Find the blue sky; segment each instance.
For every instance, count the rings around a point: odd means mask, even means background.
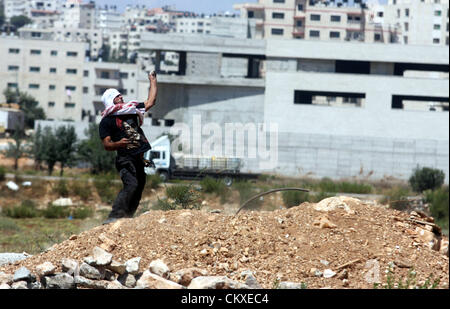
[[[198,13],[204,13],[208,14],[228,11],[233,13],[233,4],[240,3],[257,3],[257,0],[95,0],[96,4],[100,6],[104,6],[105,4],[112,5],[116,5],[119,11],[123,11],[127,4],[135,5],[138,4],[140,5],[145,4],[147,8],[161,7],[165,5],[175,5],[176,8],[180,10],[192,11]],[[380,4],[385,4],[388,0],[378,0]]]
[[[256,3],[258,0],[95,0],[96,4],[100,6],[104,6],[105,4],[112,5],[117,5],[119,11],[123,11],[127,4],[135,5],[138,4],[145,4],[147,8],[160,7],[166,5],[175,5],[177,9],[209,14],[210,13],[215,13],[228,11],[233,13],[233,4],[240,3]]]

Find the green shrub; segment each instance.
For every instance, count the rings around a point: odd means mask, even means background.
[[[156,175],[147,175],[147,186],[151,188],[152,189],[157,189],[160,185],[162,182],[162,181],[159,175],[155,174]]]
[[[228,191],[229,191],[226,185],[223,180],[209,177],[206,177],[202,179],[200,183],[203,191],[207,193],[215,194],[221,198],[221,203],[227,202],[226,201],[228,195]]]
[[[115,178],[115,175],[111,174],[105,174],[98,176],[94,181],[94,185],[103,203],[112,203],[117,195],[119,190],[118,186],[119,185],[114,182]]]
[[[368,194],[372,193],[373,189],[372,185],[366,184],[362,184],[354,182],[353,183],[349,182],[342,182],[338,184],[338,191],[344,193]]]
[[[0,181],[4,181],[5,179],[6,171],[4,167],[0,166]]]
[[[53,192],[58,195],[62,197],[68,197],[69,195],[69,190],[67,184],[67,182],[63,179],[59,181],[57,185],[53,188]]]
[[[309,194],[308,192],[296,191],[283,191],[282,194],[283,201],[285,205],[286,208],[289,208],[300,205],[301,203],[309,201]]]
[[[314,194],[310,194],[309,197],[309,202],[317,203],[327,198],[335,196],[333,194],[329,194],[325,192],[321,192]]]
[[[24,200],[21,204],[20,206],[11,207],[5,208],[4,212],[7,217],[16,218],[34,218],[38,216],[39,216],[39,212],[36,208],[36,206],[34,202],[30,200]]]
[[[435,219],[437,224],[444,229],[448,230],[449,226],[449,190],[448,186],[446,186],[433,191],[429,190],[425,192],[425,198],[426,202],[430,204],[430,211],[432,215]]]
[[[409,183],[415,192],[421,193],[426,190],[433,190],[438,188],[442,186],[444,182],[445,176],[444,172],[441,170],[425,167],[421,168],[417,167],[413,172],[413,173],[409,180]]]
[[[410,193],[408,189],[401,187],[396,186],[392,188],[385,192],[384,197],[379,201],[383,204],[389,204],[390,208],[392,208],[398,210],[404,210],[408,207],[409,203],[407,200],[407,197]]]
[[[20,228],[12,219],[4,217],[0,217],[0,231],[10,231],[17,232],[21,230]]]
[[[75,207],[71,212],[73,219],[85,219],[89,217],[92,217],[94,213],[94,209],[91,207],[86,206],[82,206],[80,207]]]
[[[183,209],[199,208],[198,194],[192,190],[190,186],[182,185],[174,185],[166,188],[166,193],[169,198],[173,199],[175,203]]]
[[[158,197],[158,200],[156,204],[152,207],[155,210],[161,210],[165,211],[174,210],[177,208],[177,205],[178,204],[169,202],[167,199],[159,199]]]
[[[44,209],[42,213],[45,218],[54,219],[65,218],[69,216],[70,214],[70,210],[65,207],[60,206],[56,206],[50,203],[49,202],[46,209]]]
[[[338,192],[339,190],[336,184],[332,179],[328,178],[324,178],[319,182],[318,186],[319,190],[323,192]]]
[[[91,186],[88,181],[73,181],[71,188],[73,194],[79,197],[84,201],[87,201],[92,195],[92,190]]]

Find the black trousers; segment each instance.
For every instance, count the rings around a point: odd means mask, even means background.
[[[146,176],[144,168],[144,163],[140,154],[136,156],[117,156],[115,164],[123,183],[123,188],[119,193],[112,207],[112,210],[108,218],[115,218],[132,217],[136,211],[139,205],[146,182]]]

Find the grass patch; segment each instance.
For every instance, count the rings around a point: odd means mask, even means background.
[[[73,181],[71,185],[71,190],[73,194],[81,198],[83,201],[87,201],[92,195],[92,187],[88,181],[84,180],[76,180],[78,181]]]
[[[61,197],[67,198],[69,195],[69,189],[67,183],[64,179],[61,179],[56,185],[53,189],[53,192]]]
[[[203,192],[210,194],[215,194],[215,195],[220,197],[221,199],[221,203],[225,203],[228,196],[229,190],[227,186],[225,184],[221,179],[216,179],[208,176],[208,177],[203,178],[200,182]]]
[[[153,175],[147,175],[147,178],[146,187],[148,187],[152,189],[156,189],[159,188],[162,181],[159,175],[155,174]]]
[[[239,192],[240,200],[239,199],[240,205],[241,205],[251,198],[257,194],[255,189],[256,189],[254,185],[253,184],[249,182],[244,180],[240,180],[233,183],[232,188],[238,191]],[[263,199],[257,199],[247,204],[246,208],[249,209],[256,209],[260,208],[263,202]]]
[[[100,198],[101,198],[102,202],[107,203],[112,203],[120,190],[120,186],[119,184],[115,182],[116,178],[114,174],[104,174],[96,177],[94,181],[94,185]]]
[[[65,218],[69,217],[70,213],[70,211],[68,208],[60,206],[56,206],[50,203],[46,206],[48,207],[42,211],[42,215],[46,218],[51,219],[58,219]]]
[[[39,216],[40,214],[34,202],[30,200],[24,200],[20,205],[11,207],[8,207],[3,210],[4,215],[11,218],[34,218]]]

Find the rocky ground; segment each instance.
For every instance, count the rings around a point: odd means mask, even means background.
[[[385,206],[346,197],[333,197],[316,204],[304,203],[294,208],[271,211],[243,211],[235,216],[231,212],[202,210],[150,211],[132,219],[122,219],[114,223],[93,228],[54,246],[45,252],[14,263],[0,266],[0,283],[4,287],[19,286],[21,281],[18,271],[29,270],[31,278],[45,278],[42,263],[49,262],[55,267],[42,282],[42,286],[52,287],[48,283],[56,276],[67,278],[72,276],[75,283],[69,287],[114,288],[126,286],[126,279],[130,287],[159,287],[166,288],[189,287],[193,282],[181,282],[180,274],[189,269],[190,277],[198,277],[194,286],[204,288],[205,280],[213,280],[217,287],[261,287],[265,289],[284,287],[355,289],[374,288],[374,284],[400,286],[410,278],[409,288],[425,286],[435,281],[437,288],[448,289],[449,275],[448,248],[448,238],[441,235],[439,227],[435,226],[432,219],[420,213],[406,213],[390,209]],[[125,265],[138,258],[138,269],[132,272],[133,278],[124,279],[125,275],[112,271],[107,278],[103,275],[101,280],[110,279],[109,283],[97,286],[85,281],[90,277],[68,272],[63,265],[64,258],[74,260],[78,265],[103,266],[91,256],[100,248],[110,254],[115,264]],[[154,271],[151,262],[168,266],[166,271]],[[231,280],[217,285],[217,280],[226,280]],[[152,285],[147,282],[163,282]]]

